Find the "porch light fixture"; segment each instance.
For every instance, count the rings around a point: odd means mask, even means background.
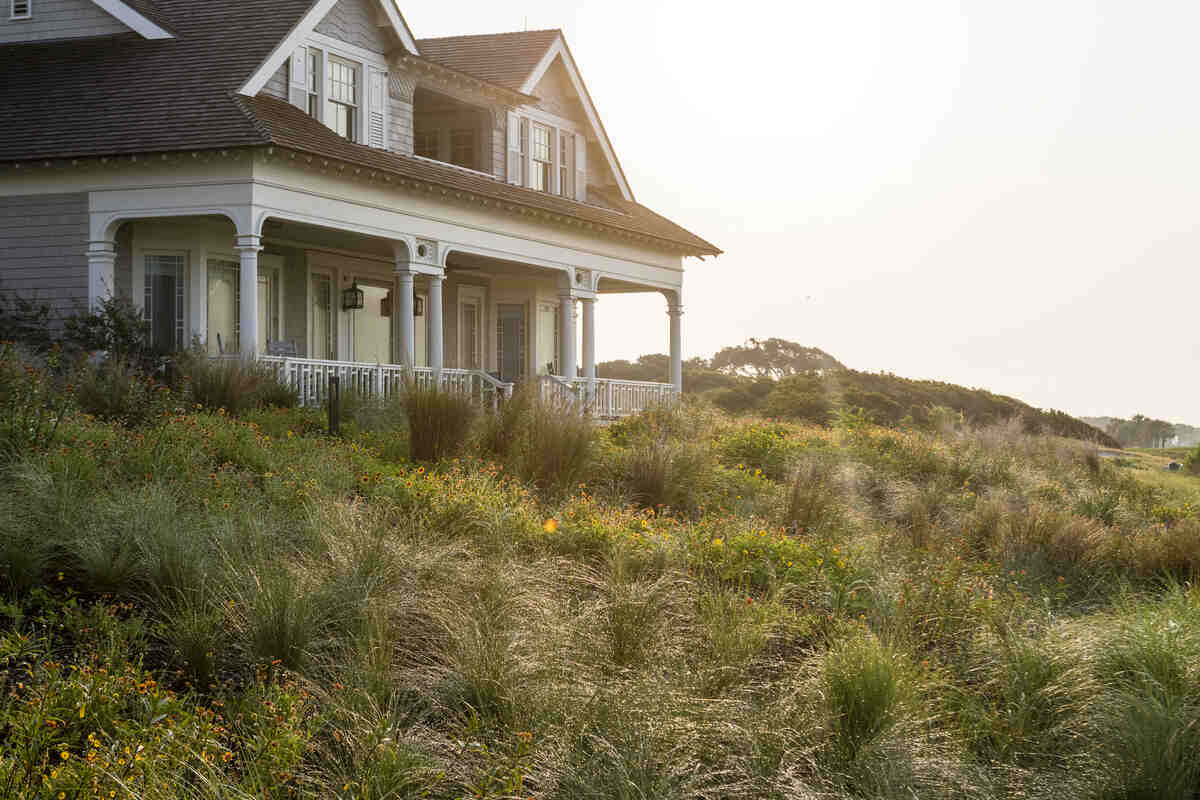
[[[414,317],[424,316],[424,297],[415,294],[413,307],[414,309]]]
[[[343,310],[357,310],[363,308],[365,299],[363,290],[358,287],[355,281],[352,286],[343,290],[342,295],[342,306]]]

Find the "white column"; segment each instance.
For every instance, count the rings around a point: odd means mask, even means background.
[[[440,379],[444,361],[443,318],[443,305],[442,294],[444,275],[429,275],[428,309],[426,309],[427,325],[426,341],[427,345],[428,363],[433,372],[435,384],[440,387]]]
[[[590,381],[594,381],[596,377],[595,360],[595,298],[581,298],[582,312],[582,347],[583,377]]]
[[[394,274],[395,280],[395,301],[393,311],[397,316],[398,351],[400,364],[412,368],[415,364],[414,283],[414,273],[406,267],[402,269],[398,265]]]
[[[560,337],[561,359],[560,365],[562,376],[569,381],[577,377],[575,337],[574,298],[569,290],[564,290],[560,295]]]
[[[90,310],[96,310],[102,301],[115,295],[115,275],[116,243],[112,241],[93,241],[88,244],[87,256],[88,266],[88,306]]]
[[[673,299],[668,299],[668,314],[670,318],[670,381],[674,386],[677,394],[682,394],[682,350],[681,319],[683,312],[683,306]]]
[[[246,234],[237,236],[237,245],[235,249],[240,253],[240,301],[239,316],[240,326],[239,335],[240,351],[243,358],[249,360],[256,359],[258,352],[258,257],[261,250],[261,239],[258,235]]]

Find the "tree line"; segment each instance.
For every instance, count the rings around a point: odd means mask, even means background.
[[[890,426],[932,428],[954,418],[975,425],[985,425],[1019,418],[1029,432],[1044,432],[1118,447],[1120,442],[1108,433],[1060,411],[1038,409],[1011,397],[943,382],[908,379],[885,372],[875,373],[852,370],[822,350],[777,338],[748,340],[745,344],[723,348],[710,359],[692,358],[683,363],[683,392],[706,399],[730,413],[830,424],[840,413],[862,413],[878,424]],[[618,360],[597,364],[597,375],[603,378],[657,381],[670,372],[668,355],[651,353],[634,361]]]

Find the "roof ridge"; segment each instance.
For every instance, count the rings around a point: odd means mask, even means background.
[[[563,33],[563,28],[557,28],[517,31],[503,31],[487,33],[469,34],[458,34],[446,36],[434,37],[424,37],[416,39],[419,42],[427,42],[442,41],[452,39],[482,38],[489,37],[523,35],[545,33]]]

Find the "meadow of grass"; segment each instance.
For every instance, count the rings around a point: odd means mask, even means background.
[[[136,415],[84,413],[77,396],[89,376],[62,379],[14,361],[0,361],[0,796],[19,798],[833,798],[969,797],[1196,798],[1200,779],[1200,521],[1193,498],[1199,481],[1153,484],[1078,441],[1028,435],[1016,424],[933,434],[876,427],[851,414],[831,428],[731,418],[702,405],[655,411],[605,427],[585,428],[528,398],[502,417],[476,416],[469,436],[450,419],[455,404],[424,395],[411,409],[360,409],[339,439],[326,435],[320,412],[232,401],[240,415],[176,389],[155,388]],[[414,461],[407,423],[439,418],[438,461]]]

